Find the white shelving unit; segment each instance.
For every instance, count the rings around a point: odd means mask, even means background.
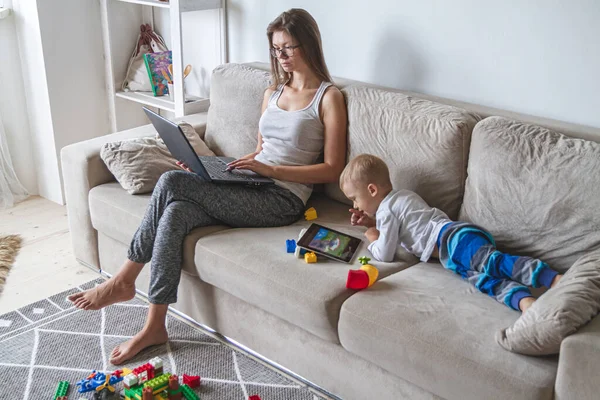
[[[220,51],[220,63],[226,63],[226,0],[171,0],[167,2],[156,0],[101,0],[103,34],[110,118],[112,130],[117,131],[121,125],[132,125],[132,123],[122,124],[118,122],[118,99],[122,99],[173,113],[176,118],[206,110],[209,105],[209,99],[187,94],[184,99],[184,84],[183,73],[184,67],[183,46],[182,13],[206,10],[218,10],[218,19]],[[136,37],[130,37],[140,25],[136,22],[149,23],[154,30],[155,22],[155,10],[168,10],[168,20],[171,39],[166,41],[172,53],[173,66],[174,100],[170,100],[168,95],[157,97],[153,96],[152,92],[125,92],[121,90],[122,83],[125,77],[124,54],[131,53]],[[117,10],[111,10],[115,3],[129,3],[137,6]],[[123,22],[131,18],[131,27],[124,27]],[[114,34],[117,29],[121,35]],[[115,51],[120,54],[114,56]],[[123,33],[127,29],[127,34]]]

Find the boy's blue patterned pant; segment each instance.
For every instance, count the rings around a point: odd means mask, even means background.
[[[549,288],[557,272],[550,269],[545,262],[529,257],[504,254],[497,250],[494,240],[490,233],[474,225],[460,222],[452,222],[443,227],[438,238],[438,246],[440,253],[440,260],[444,267],[458,274],[471,283],[480,291],[491,296],[515,310],[519,310],[519,302],[522,298],[532,296],[528,286],[535,287],[545,286]]]

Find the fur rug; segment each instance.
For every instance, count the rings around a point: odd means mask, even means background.
[[[18,235],[10,235],[6,236],[0,236],[0,294],[4,287],[7,277],[12,266],[21,247],[22,242],[22,238]]]

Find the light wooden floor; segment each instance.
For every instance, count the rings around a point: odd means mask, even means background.
[[[57,204],[38,196],[33,196],[7,210],[0,210],[0,234],[20,234],[24,239],[24,244],[9,275],[3,292],[0,296],[0,315],[4,313],[42,299],[98,277],[99,275],[90,269],[79,264],[73,255],[70,235],[67,222],[66,207]]]

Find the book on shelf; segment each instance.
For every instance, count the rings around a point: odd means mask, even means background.
[[[154,96],[162,96],[168,94],[168,84],[173,82],[169,70],[169,65],[172,64],[172,51],[165,51],[167,52],[147,53],[143,55],[144,60],[148,73],[152,89]]]

